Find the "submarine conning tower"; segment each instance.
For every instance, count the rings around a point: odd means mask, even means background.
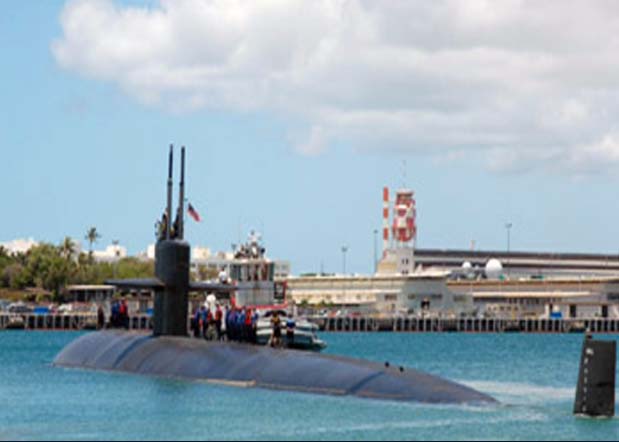
[[[181,171],[178,208],[174,225],[170,222],[172,218],[173,164],[173,146],[170,145],[168,168],[167,195],[167,206],[160,227],[155,252],[155,276],[164,286],[160,289],[155,291],[153,335],[158,336],[166,335],[177,336],[187,336],[187,312],[189,285],[190,259],[190,244],[184,240],[184,197],[185,175],[185,147],[181,147]]]
[[[189,267],[190,247],[187,242],[176,239],[159,241],[156,246],[155,276],[166,286],[161,290],[155,292],[154,307],[154,335],[159,336],[164,335],[187,336],[187,314],[189,279]]]

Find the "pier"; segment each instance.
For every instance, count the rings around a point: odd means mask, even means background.
[[[97,329],[97,314],[2,314],[0,317],[0,330],[14,329],[33,330],[50,331],[93,330]],[[128,326],[130,330],[147,330],[152,329],[152,321],[150,316],[146,315],[133,315],[129,317]]]
[[[315,317],[307,318],[317,325],[321,331],[334,332],[414,332],[429,333],[452,332],[477,333],[511,333],[515,332],[528,333],[581,333],[587,330],[596,333],[619,333],[619,319],[602,318],[582,319],[510,319],[488,318],[461,318],[457,319],[443,318],[392,317],[335,317],[331,318]]]
[[[319,327],[320,331],[327,332],[389,332],[434,333],[448,332],[483,333],[581,333],[587,330],[593,333],[619,333],[619,319],[603,318],[579,319],[511,319],[487,318],[437,318],[353,316],[328,318],[312,316],[307,318]],[[97,317],[92,314],[49,314],[45,315],[29,314],[12,315],[2,314],[0,318],[0,330],[16,329],[50,331],[91,330],[97,329]],[[129,330],[152,330],[152,320],[150,316],[142,314],[129,316],[128,326]]]

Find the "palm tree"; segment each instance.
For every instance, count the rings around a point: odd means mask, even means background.
[[[93,250],[92,249],[94,243],[96,243],[101,236],[97,231],[96,227],[93,227],[89,228],[85,237],[85,238],[89,243],[89,256],[92,257]]]
[[[69,237],[65,237],[60,247],[61,254],[63,255],[65,259],[70,260],[73,256],[76,250],[74,241]]]

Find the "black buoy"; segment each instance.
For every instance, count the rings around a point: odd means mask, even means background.
[[[594,340],[591,335],[587,334],[582,347],[580,366],[574,405],[574,414],[595,417],[614,417],[615,405],[616,352],[616,341]]]

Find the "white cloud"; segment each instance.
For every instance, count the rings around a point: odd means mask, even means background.
[[[304,137],[304,139],[295,143],[297,150],[303,154],[313,156],[320,154],[327,148],[328,141],[328,137],[323,127],[319,126],[312,126],[308,136]]]
[[[63,34],[51,47],[59,66],[83,75],[113,83],[146,104],[181,111],[210,108],[238,111],[265,110],[295,117],[307,126],[307,138],[297,143],[298,151],[312,155],[323,151],[332,139],[345,140],[362,149],[411,150],[449,158],[468,152],[480,155],[488,166],[497,170],[528,170],[536,166],[567,173],[593,173],[619,166],[616,144],[618,131],[614,116],[619,112],[619,3],[612,1],[502,1],[486,0],[454,1],[278,0],[163,0],[153,6],[121,6],[109,0],[80,0],[68,2],[60,17]]]

